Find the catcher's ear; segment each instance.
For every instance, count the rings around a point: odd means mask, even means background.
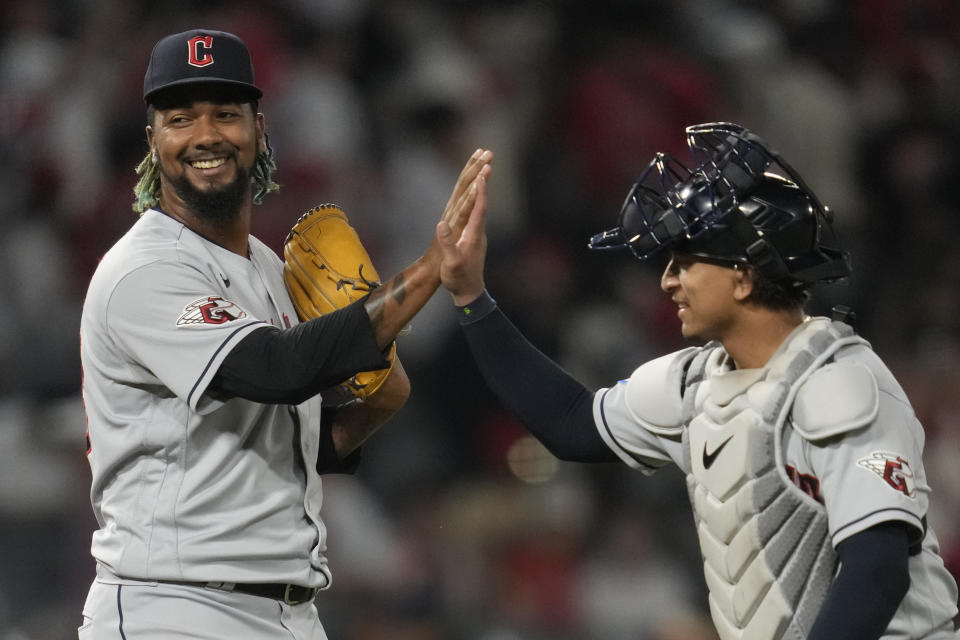
[[[734,296],[737,301],[742,301],[748,298],[753,291],[756,274],[752,268],[739,265],[734,265]]]

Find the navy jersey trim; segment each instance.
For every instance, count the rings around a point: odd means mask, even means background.
[[[911,536],[911,546],[916,544],[925,536],[925,524],[923,519],[919,518],[912,511],[897,507],[878,509],[864,515],[859,518],[844,525],[836,530],[831,538],[832,540],[836,540],[845,530],[855,525],[880,513],[891,512],[900,512],[909,515],[909,521],[903,520],[906,524],[911,525],[916,531],[918,535]],[[891,518],[892,521],[898,521]]]
[[[118,584],[117,587],[117,604],[119,624],[119,632],[122,639],[126,640],[125,632],[123,628],[124,620],[121,599],[121,595],[122,585]]]
[[[193,406],[192,399],[202,381],[205,379],[214,361],[216,361],[219,355],[233,339],[237,333],[253,325],[260,324],[267,326],[271,326],[264,322],[257,320],[253,320],[238,327],[224,340],[211,357],[188,394],[187,401],[188,406]]]
[[[607,388],[604,392],[600,399],[600,415],[602,424],[609,438],[611,443],[615,444],[619,450],[636,462],[644,468],[653,471],[659,468],[649,464],[643,459],[624,448],[619,442],[613,433],[607,421],[605,410],[605,398],[612,388]]]

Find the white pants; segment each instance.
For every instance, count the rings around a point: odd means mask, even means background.
[[[83,609],[84,624],[78,629],[79,640],[167,640],[171,638],[199,640],[234,640],[240,638],[254,638],[266,640],[328,640],[313,602],[291,605],[270,598],[193,586],[165,583],[104,582],[98,579],[92,585]]]

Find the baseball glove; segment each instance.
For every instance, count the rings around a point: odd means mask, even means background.
[[[355,302],[380,285],[379,277],[354,228],[349,224],[346,214],[335,204],[322,204],[304,213],[293,226],[284,243],[284,282],[301,322],[332,312]],[[393,367],[396,359],[396,346],[394,342],[388,354],[389,367],[380,370],[359,373],[340,384],[361,400],[376,392],[383,384]]]

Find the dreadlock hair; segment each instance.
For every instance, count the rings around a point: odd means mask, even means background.
[[[141,215],[159,202],[160,182],[160,173],[158,162],[154,162],[153,153],[149,151],[135,169],[135,173],[140,176],[133,189],[134,197],[132,209]],[[265,133],[265,150],[257,153],[251,173],[251,183],[255,188],[253,196],[253,203],[259,205],[267,194],[279,190],[280,186],[275,180],[277,165],[272,147],[269,142],[269,136]],[[147,122],[152,125],[157,108],[153,103],[147,106]],[[258,112],[258,101],[250,101],[254,113]]]

